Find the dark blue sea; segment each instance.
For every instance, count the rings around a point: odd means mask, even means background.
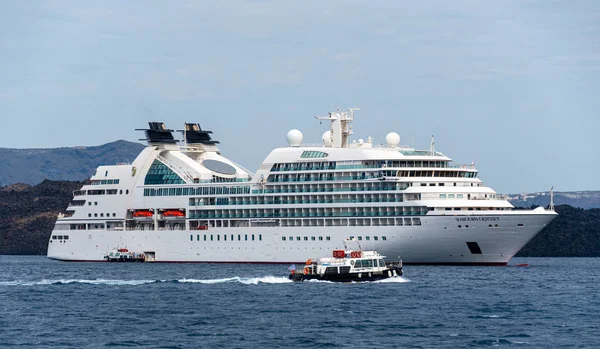
[[[100,348],[104,347],[183,348],[450,348],[477,347],[546,348],[597,348],[600,344],[600,258],[541,258],[513,259],[510,264],[529,263],[530,267],[457,267],[405,266],[405,277],[389,282],[342,284],[319,282],[295,283],[287,282],[287,265],[140,264],[70,263],[49,260],[44,257],[0,256],[0,347],[39,348]]]

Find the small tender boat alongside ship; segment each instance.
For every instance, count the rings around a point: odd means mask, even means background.
[[[302,271],[297,271],[294,267],[290,268],[291,272],[289,279],[293,281],[319,280],[323,281],[344,282],[375,281],[389,278],[402,276],[403,273],[401,260],[387,265],[383,256],[376,251],[364,251],[356,240],[358,250],[349,249],[345,240],[344,242],[345,250],[333,250],[333,257],[320,258],[316,260],[310,259],[307,262]]]
[[[105,255],[104,258],[107,262],[147,262],[152,261],[150,257],[143,253],[130,252],[127,248],[118,248]]]

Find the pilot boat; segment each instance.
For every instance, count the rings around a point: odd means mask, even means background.
[[[316,280],[338,282],[350,282],[373,281],[402,276],[403,272],[402,267],[402,261],[386,264],[384,257],[376,251],[368,250],[363,250],[358,242],[354,240],[358,246],[358,249],[348,249],[347,240],[344,243],[345,250],[333,250],[333,256],[321,258],[315,260],[309,259],[302,270],[296,270],[295,266],[290,267],[291,273],[288,278],[293,281],[299,281]]]

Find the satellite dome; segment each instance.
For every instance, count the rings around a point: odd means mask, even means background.
[[[400,143],[400,137],[397,133],[393,132],[390,133],[385,137],[388,147],[393,148],[397,147]]]
[[[323,133],[322,138],[323,145],[326,147],[331,147],[332,143],[331,136],[331,131],[327,131]]]
[[[363,139],[359,139],[358,142],[359,146],[360,145],[364,144],[364,140]]]
[[[287,141],[290,147],[299,147],[303,140],[303,135],[300,131],[296,129],[291,129],[287,134]]]

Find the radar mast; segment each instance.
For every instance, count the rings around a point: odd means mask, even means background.
[[[354,119],[354,112],[361,110],[358,108],[349,108],[346,110],[342,110],[338,109],[334,112],[330,112],[327,116],[315,116],[316,119],[321,120],[329,120],[331,123],[330,127],[331,147],[338,148],[348,148],[348,137],[353,134],[351,123]]]

